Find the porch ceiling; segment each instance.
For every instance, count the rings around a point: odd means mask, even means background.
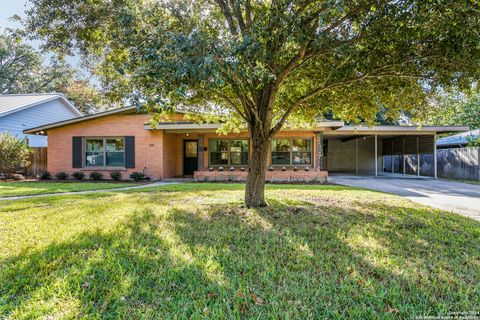
[[[154,128],[149,124],[145,124],[144,127],[145,130],[164,130],[165,132],[174,133],[199,132],[212,131],[216,130],[223,125],[220,123],[205,123],[183,122],[165,122],[157,124]],[[325,131],[326,129],[333,130],[340,128],[345,124],[341,121],[323,121],[315,124],[315,126],[311,127],[295,128],[286,126],[282,131]],[[246,124],[241,131],[247,131]]]

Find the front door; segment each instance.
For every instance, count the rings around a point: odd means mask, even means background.
[[[183,171],[184,175],[193,175],[194,171],[198,170],[198,141],[196,140],[184,140],[183,152],[184,156],[183,163]]]

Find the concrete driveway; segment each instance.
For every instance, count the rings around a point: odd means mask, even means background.
[[[437,180],[425,177],[420,177],[397,174],[391,174],[377,177],[369,176],[361,176],[337,174],[330,174],[328,180],[332,183],[349,186],[366,188],[398,195],[422,204],[457,213],[480,221],[480,185],[469,184],[451,181],[441,180]]]

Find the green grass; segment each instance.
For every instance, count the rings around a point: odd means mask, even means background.
[[[16,181],[14,182],[0,182],[0,197],[5,197],[29,195],[70,192],[107,189],[119,188],[129,186],[135,185],[135,183],[124,183],[102,182],[76,182],[72,181],[58,182],[30,182]]]
[[[480,223],[457,215],[443,212],[382,193],[339,186],[303,186],[269,185],[267,191],[269,207],[257,210],[242,208],[243,186],[235,184],[192,184],[170,185],[138,191],[40,198],[0,203],[0,318],[24,319],[41,318],[49,319],[104,318],[144,319],[223,318],[262,319],[270,318],[295,319],[343,318],[362,319],[401,319],[445,315],[450,312],[478,311],[480,307]]]

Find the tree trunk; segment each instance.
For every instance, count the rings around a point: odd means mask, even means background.
[[[250,132],[252,147],[252,154],[249,163],[248,173],[246,182],[245,197],[245,204],[247,208],[256,207],[262,207],[266,206],[265,197],[264,198],[265,180],[268,151],[270,147],[270,138],[264,134],[262,136],[262,128],[252,128]]]

